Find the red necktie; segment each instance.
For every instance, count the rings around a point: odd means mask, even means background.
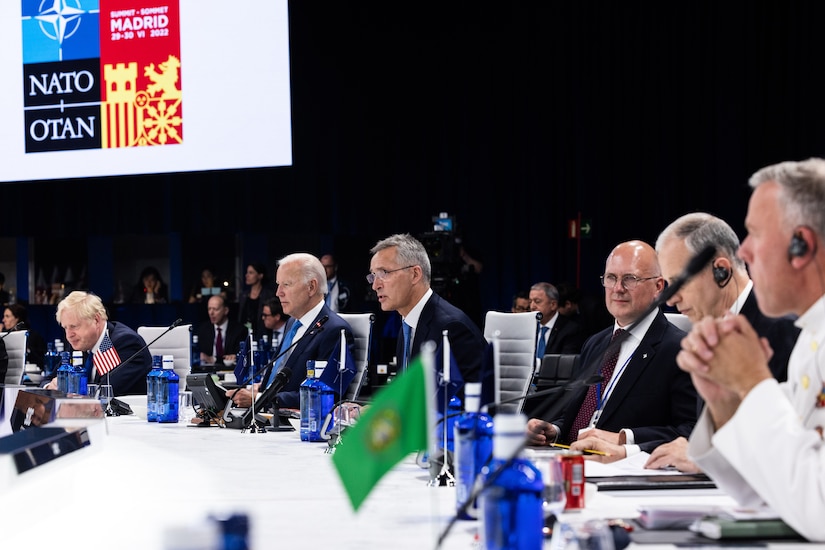
[[[603,397],[616,366],[621,349],[621,345],[616,345],[605,358],[601,370],[601,374],[603,378],[602,382],[589,387],[585,398],[568,434],[568,441],[575,441],[578,437],[579,430],[588,426],[597,408],[600,398]],[[622,329],[616,329],[611,339],[611,345],[624,330]],[[597,396],[596,391],[601,391],[601,395]]]
[[[217,333],[215,341],[215,348],[216,360],[219,360],[223,358],[224,352],[223,344],[222,331],[220,327],[216,327],[217,329]]]

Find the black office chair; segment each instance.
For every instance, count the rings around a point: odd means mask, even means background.
[[[546,390],[554,387],[563,386],[574,379],[578,375],[580,354],[548,354],[543,357],[538,373],[533,377],[533,385],[536,391]],[[559,397],[554,394],[530,399],[529,395],[525,403],[524,412],[529,417],[539,417]]]

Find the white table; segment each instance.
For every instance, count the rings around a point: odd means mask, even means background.
[[[242,433],[236,430],[150,423],[131,415],[105,419],[108,436],[93,438],[91,447],[58,459],[21,475],[11,489],[0,497],[0,529],[3,548],[25,548],[35,541],[40,548],[81,547],[153,550],[162,548],[162,535],[166,527],[192,524],[212,514],[245,512],[250,516],[252,549],[317,547],[419,549],[432,548],[455,511],[455,488],[428,486],[429,473],[416,465],[411,455],[381,480],[357,514],[353,512],[324,443],[301,442],[297,432]],[[685,501],[724,505],[731,501],[718,491],[679,491],[675,494],[615,492],[590,494],[585,511],[564,515],[569,519],[633,517],[640,503]],[[454,526],[442,548],[449,550],[473,550],[478,522],[460,521]]]

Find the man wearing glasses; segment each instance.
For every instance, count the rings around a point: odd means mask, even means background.
[[[546,419],[532,418],[528,423],[528,440],[531,445],[547,445],[557,442],[570,443],[586,437],[597,437],[623,447],[627,455],[651,450],[660,444],[690,434],[697,417],[697,395],[690,379],[676,364],[676,356],[685,333],[667,320],[659,308],[641,318],[665,287],[655,250],[648,244],[641,241],[629,241],[617,245],[609,255],[601,280],[605,290],[605,305],[614,319],[613,326],[590,337],[582,347],[581,364],[584,370],[601,363],[602,382],[573,391],[560,416]],[[612,346],[613,337],[619,338]]]
[[[443,331],[447,331],[451,349],[464,381],[478,381],[486,342],[477,325],[462,311],[434,293],[431,287],[431,264],[425,248],[420,241],[408,234],[396,234],[379,241],[371,250],[370,273],[365,277],[377,296],[382,311],[396,311],[402,316],[402,325],[397,344],[396,358],[399,371],[418,355],[421,345],[428,340],[440,345]]]

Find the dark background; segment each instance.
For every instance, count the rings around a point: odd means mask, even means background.
[[[823,155],[821,70],[825,5],[813,2],[733,3],[498,2],[491,6],[475,2],[392,3],[289,2],[294,164],[282,168],[4,184],[2,237],[30,237],[52,255],[35,253],[34,264],[94,255],[97,239],[178,236],[183,272],[172,274],[173,295],[185,298],[202,265],[219,263],[237,268],[262,259],[272,266],[280,255],[299,250],[337,253],[343,276],[360,285],[369,265],[369,248],[379,239],[396,232],[422,233],[432,229],[431,218],[443,211],[455,216],[458,235],[485,264],[480,279],[481,309],[508,309],[514,292],[540,280],[578,282],[586,295],[601,296],[598,278],[609,250],[620,241],[637,238],[653,243],[660,229],[681,214],[702,209],[727,219],[742,237],[750,174],[768,163]],[[579,263],[576,241],[567,237],[568,223],[579,216],[592,224],[591,236],[581,241]],[[237,84],[237,102],[256,81],[254,75]],[[215,116],[233,116],[230,103]]]

